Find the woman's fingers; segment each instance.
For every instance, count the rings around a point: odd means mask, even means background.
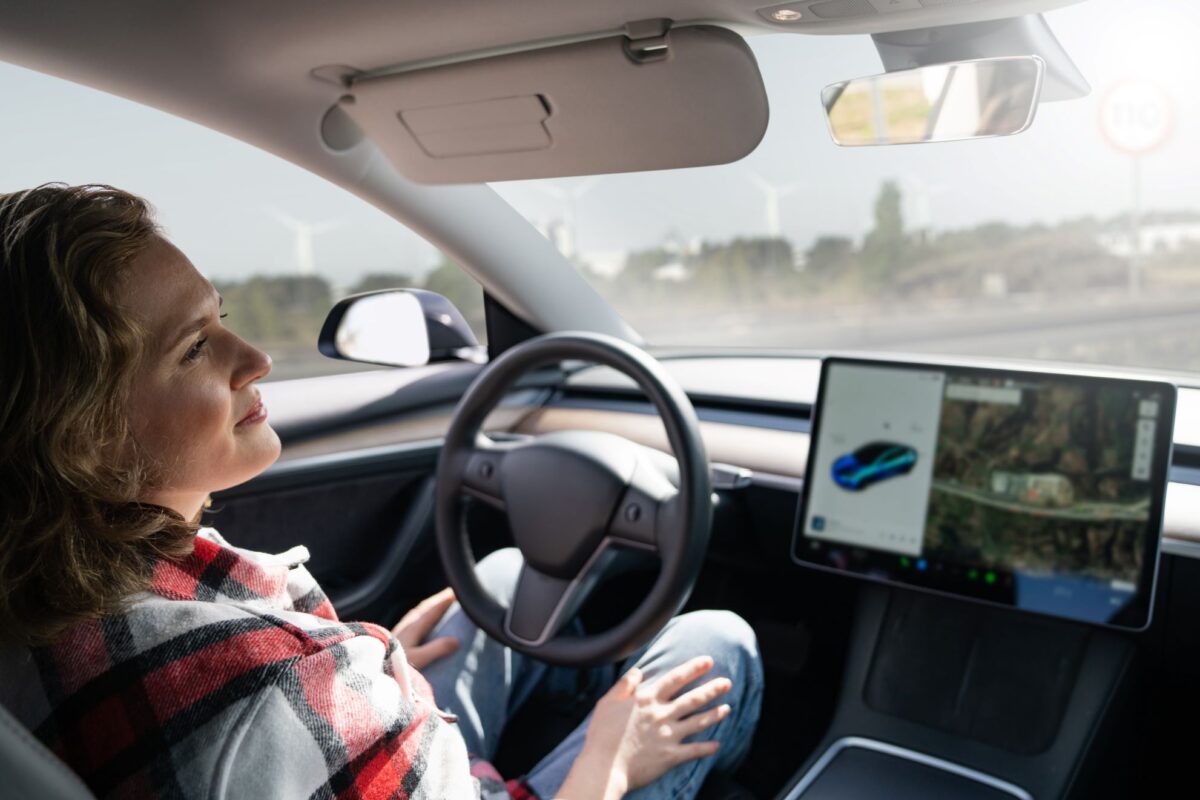
[[[447,588],[423,600],[403,617],[393,630],[393,634],[411,644],[421,642],[434,628],[455,599],[453,589]]]
[[[421,601],[414,609],[420,622],[426,625],[431,629],[455,600],[454,590],[448,587]]]
[[[704,731],[726,718],[731,712],[731,707],[727,704],[723,704],[714,708],[695,714],[676,723],[674,727],[681,739]]]
[[[609,692],[613,697],[621,699],[628,698],[643,680],[643,673],[639,668],[634,667],[629,670],[617,680]]]
[[[727,677],[719,677],[706,682],[682,695],[670,705],[670,714],[672,718],[679,718],[690,714],[728,692],[732,687],[732,682]]]
[[[405,653],[409,663],[419,670],[428,666],[436,661],[449,655],[456,651],[459,646],[459,641],[453,637],[446,636],[437,638],[421,645],[406,648]]]
[[[689,761],[712,756],[719,750],[719,743],[715,740],[679,744],[672,753],[673,766]]]
[[[711,669],[714,661],[708,656],[701,656],[689,660],[665,673],[656,682],[654,688],[655,695],[659,701],[668,702],[684,687]]]
[[[427,657],[430,661],[438,659],[451,654],[457,650],[459,646],[459,642],[455,637],[445,636],[431,640],[428,642],[413,648],[413,652],[420,652]]]

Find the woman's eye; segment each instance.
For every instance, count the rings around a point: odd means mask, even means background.
[[[200,356],[204,346],[209,338],[205,337],[199,340],[190,348],[185,357],[186,361],[194,361]]]

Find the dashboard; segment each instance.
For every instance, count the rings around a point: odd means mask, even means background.
[[[822,355],[803,352],[766,355],[655,353],[695,402],[711,460],[752,469],[757,484],[800,492],[807,467],[813,409],[819,392]],[[661,450],[669,449],[662,428],[631,382],[608,368],[592,367],[573,373],[557,400],[528,412],[516,429],[527,434],[582,427],[609,431]],[[1154,381],[1169,379],[1178,386],[1173,437],[1174,445],[1164,507],[1161,552],[1200,560],[1200,383],[1192,376],[1113,371],[1114,375]],[[1012,362],[975,360],[952,363],[967,367],[1009,368]],[[906,357],[911,363],[943,363],[947,361]],[[1033,370],[1045,365],[1021,362],[1020,366]]]
[[[800,351],[793,353],[755,354],[654,352],[695,403],[710,460],[751,470],[754,484],[797,497],[802,490],[808,458],[812,412],[818,393],[823,354]],[[268,383],[261,388],[273,412],[274,426],[288,444],[278,466],[289,470],[360,452],[379,453],[420,444],[435,445],[448,424],[456,401],[476,374],[479,366],[449,362],[417,368]],[[530,434],[573,429],[605,430],[661,451],[670,451],[664,430],[649,404],[628,379],[610,369],[592,365],[550,381],[531,385],[515,393],[487,421],[488,430]],[[1162,553],[1200,561],[1200,383],[1194,376],[1142,375],[1137,377],[1173,380],[1179,386],[1173,439],[1175,444],[1164,511]]]

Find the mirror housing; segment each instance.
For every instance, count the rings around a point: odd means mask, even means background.
[[[827,86],[821,93],[833,141],[842,146],[925,143],[1010,135],[1026,130],[1033,121],[1040,93],[1045,64],[1038,56],[1013,56],[932,65],[856,79]]]
[[[1090,85],[1054,35],[1041,13],[1018,17],[929,28],[878,33],[871,36],[886,72],[953,62],[1014,56],[1036,55],[1045,63],[1044,85],[1039,102],[1050,102],[1082,98],[1090,94]]]
[[[487,355],[462,315],[448,299],[434,292],[415,289],[388,289],[354,295],[340,300],[329,312],[319,334],[318,349],[328,357],[387,366],[412,367],[447,360],[485,361]]]

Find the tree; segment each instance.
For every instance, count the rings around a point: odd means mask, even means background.
[[[701,291],[735,305],[742,305],[767,299],[794,275],[794,255],[791,245],[786,239],[770,237],[739,238],[720,244],[705,243],[695,259],[695,278]]]
[[[847,237],[837,236],[820,236],[805,253],[805,270],[813,274],[822,275],[836,272],[842,270],[853,260],[854,252],[853,241]]]
[[[409,288],[416,287],[417,283],[411,275],[400,273],[369,273],[361,278],[354,286],[349,289],[349,294],[355,294],[386,289]]]
[[[904,232],[902,210],[902,195],[896,182],[890,180],[883,183],[874,206],[874,228],[865,238],[862,250],[862,265],[868,284],[879,287],[892,283],[906,260],[909,242]]]
[[[224,299],[223,309],[228,312],[227,325],[239,335],[252,341],[270,344],[314,344],[321,325],[332,304],[332,294],[329,284],[320,276],[255,276],[243,282],[213,283]]]
[[[652,281],[655,270],[678,259],[678,256],[661,247],[629,252],[625,258],[624,266],[620,274],[622,279],[640,284],[647,284]]]

